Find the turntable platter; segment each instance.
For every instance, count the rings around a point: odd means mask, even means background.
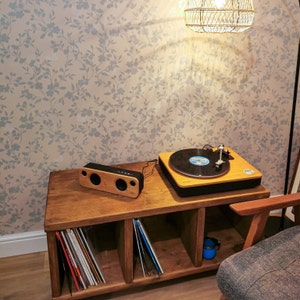
[[[211,149],[203,149],[194,148],[190,149],[185,149],[175,152],[170,156],[169,163],[170,167],[175,171],[186,176],[203,179],[208,178],[213,178],[221,176],[227,173],[230,169],[230,165],[228,157],[222,156],[222,163],[220,166],[216,166],[216,163],[219,159],[220,151],[214,151]]]

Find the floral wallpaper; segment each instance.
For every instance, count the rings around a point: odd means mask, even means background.
[[[300,16],[298,2],[273,0],[254,1],[256,13],[254,27],[242,34],[198,34],[185,27],[183,16],[185,1],[103,0],[0,0],[0,231],[1,235],[38,230],[42,230],[47,191],[48,178],[50,171],[81,167],[88,162],[110,164],[153,159],[161,152],[172,151],[192,147],[201,147],[207,143],[217,146],[220,142],[234,149],[263,173],[263,183],[274,195],[283,193],[290,121],[300,27]],[[297,132],[293,150],[295,154],[300,144]],[[299,118],[297,118],[296,132],[299,128]]]

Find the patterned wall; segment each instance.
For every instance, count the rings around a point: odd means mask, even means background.
[[[161,152],[177,150],[188,147],[200,147],[207,143],[217,145],[221,142],[233,148],[264,173],[262,182],[275,194],[282,194],[284,181],[290,117],[293,94],[300,16],[297,0],[285,1],[274,0],[254,1],[256,11],[255,24],[251,30],[241,34],[197,34],[185,27],[183,19],[184,1],[108,0],[0,0],[0,216],[0,235],[43,229],[43,222],[49,171],[80,167],[90,161],[108,164],[153,159]]]

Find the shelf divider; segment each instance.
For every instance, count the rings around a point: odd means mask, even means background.
[[[123,273],[124,281],[127,283],[131,283],[133,280],[133,273],[134,275],[133,268],[133,228],[132,219],[126,219],[126,220],[119,222],[117,238],[118,240],[118,250],[121,267]]]
[[[181,238],[184,245],[195,267],[201,266],[202,262],[202,252],[204,235],[205,215],[205,206],[200,208],[187,211],[182,214],[183,216],[182,220],[183,224],[179,227],[181,231]]]

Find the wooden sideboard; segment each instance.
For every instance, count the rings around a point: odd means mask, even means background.
[[[52,291],[53,299],[81,299],[115,291],[172,279],[217,269],[221,261],[241,249],[244,241],[243,237],[234,227],[222,209],[233,203],[269,197],[269,191],[262,185],[248,189],[182,198],[178,196],[156,163],[138,162],[116,166],[130,170],[139,171],[144,170],[145,176],[144,187],[140,195],[135,199],[83,187],[79,183],[79,169],[56,171],[50,174],[44,225],[47,236]],[[81,291],[72,290],[72,296],[65,282],[60,275],[59,257],[56,236],[56,231],[71,228],[97,226],[99,237],[103,250],[98,253],[106,283],[93,286]],[[160,262],[164,270],[164,274],[159,276],[144,277],[134,251],[134,236],[132,218],[140,218],[147,228],[148,234]],[[206,260],[202,258],[203,241],[205,236],[211,236],[221,241],[221,247],[214,259]]]

